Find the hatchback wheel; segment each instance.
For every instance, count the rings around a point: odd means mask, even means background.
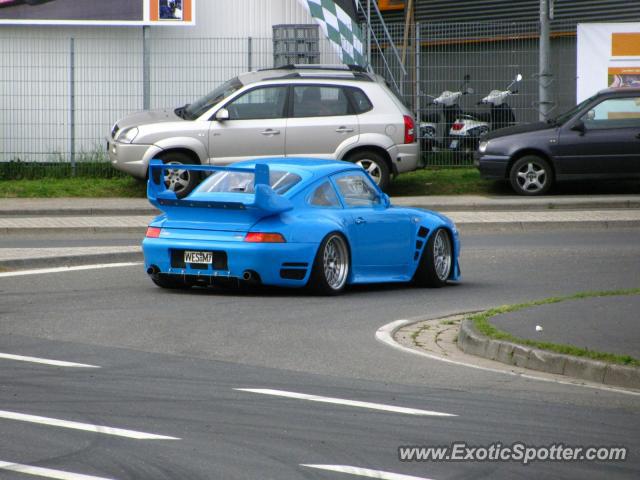
[[[517,160],[513,165],[510,171],[509,177],[511,186],[515,192],[521,195],[533,196],[545,194],[549,190],[553,183],[554,179],[553,172],[549,163],[545,160],[537,156],[530,155]]]

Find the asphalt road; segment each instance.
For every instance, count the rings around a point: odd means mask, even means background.
[[[640,467],[640,397],[594,389],[543,382],[445,364],[399,352],[375,341],[375,330],[390,321],[424,315],[438,316],[577,291],[636,287],[640,282],[640,230],[465,236],[462,262],[464,282],[441,290],[421,290],[405,286],[357,288],[338,298],[313,297],[302,292],[272,289],[171,292],[153,287],[140,266],[0,279],[0,352],[84,363],[103,367],[98,369],[59,367],[0,358],[0,478],[28,478],[2,470],[3,461],[116,479],[221,479],[358,478],[349,474],[300,466],[304,464],[345,465],[434,479],[489,478],[636,478]],[[399,445],[446,445],[456,440],[477,446],[521,441],[531,445],[620,445],[630,448],[626,462],[539,462],[525,467],[515,462],[399,462]],[[235,388],[269,389],[447,413],[457,416],[415,415],[241,391]],[[18,413],[177,437],[181,440],[135,439],[12,418]]]

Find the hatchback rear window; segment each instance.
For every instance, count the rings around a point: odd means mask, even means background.
[[[253,194],[255,176],[253,172],[230,172],[220,171],[212,174],[201,184],[198,190],[202,193],[242,193]],[[284,194],[301,180],[301,177],[290,172],[280,171],[270,171],[270,185],[275,192],[279,194]]]

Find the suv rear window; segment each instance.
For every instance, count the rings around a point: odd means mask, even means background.
[[[202,183],[198,189],[199,193],[242,193],[253,194],[255,176],[253,172],[230,172],[220,171],[212,174]],[[281,195],[285,193],[300,181],[301,177],[290,172],[280,171],[270,171],[270,187],[277,193]]]

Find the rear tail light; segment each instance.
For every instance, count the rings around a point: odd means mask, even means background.
[[[459,131],[463,129],[464,125],[463,123],[453,123],[452,128],[452,130],[457,131]]]
[[[416,140],[415,123],[412,117],[404,114],[404,127],[405,125],[404,142],[405,144],[414,143]]]
[[[282,234],[276,233],[249,232],[245,237],[244,241],[254,243],[285,243],[286,241]]]
[[[149,238],[157,238],[160,236],[162,229],[157,227],[148,227],[146,233],[146,237]]]

